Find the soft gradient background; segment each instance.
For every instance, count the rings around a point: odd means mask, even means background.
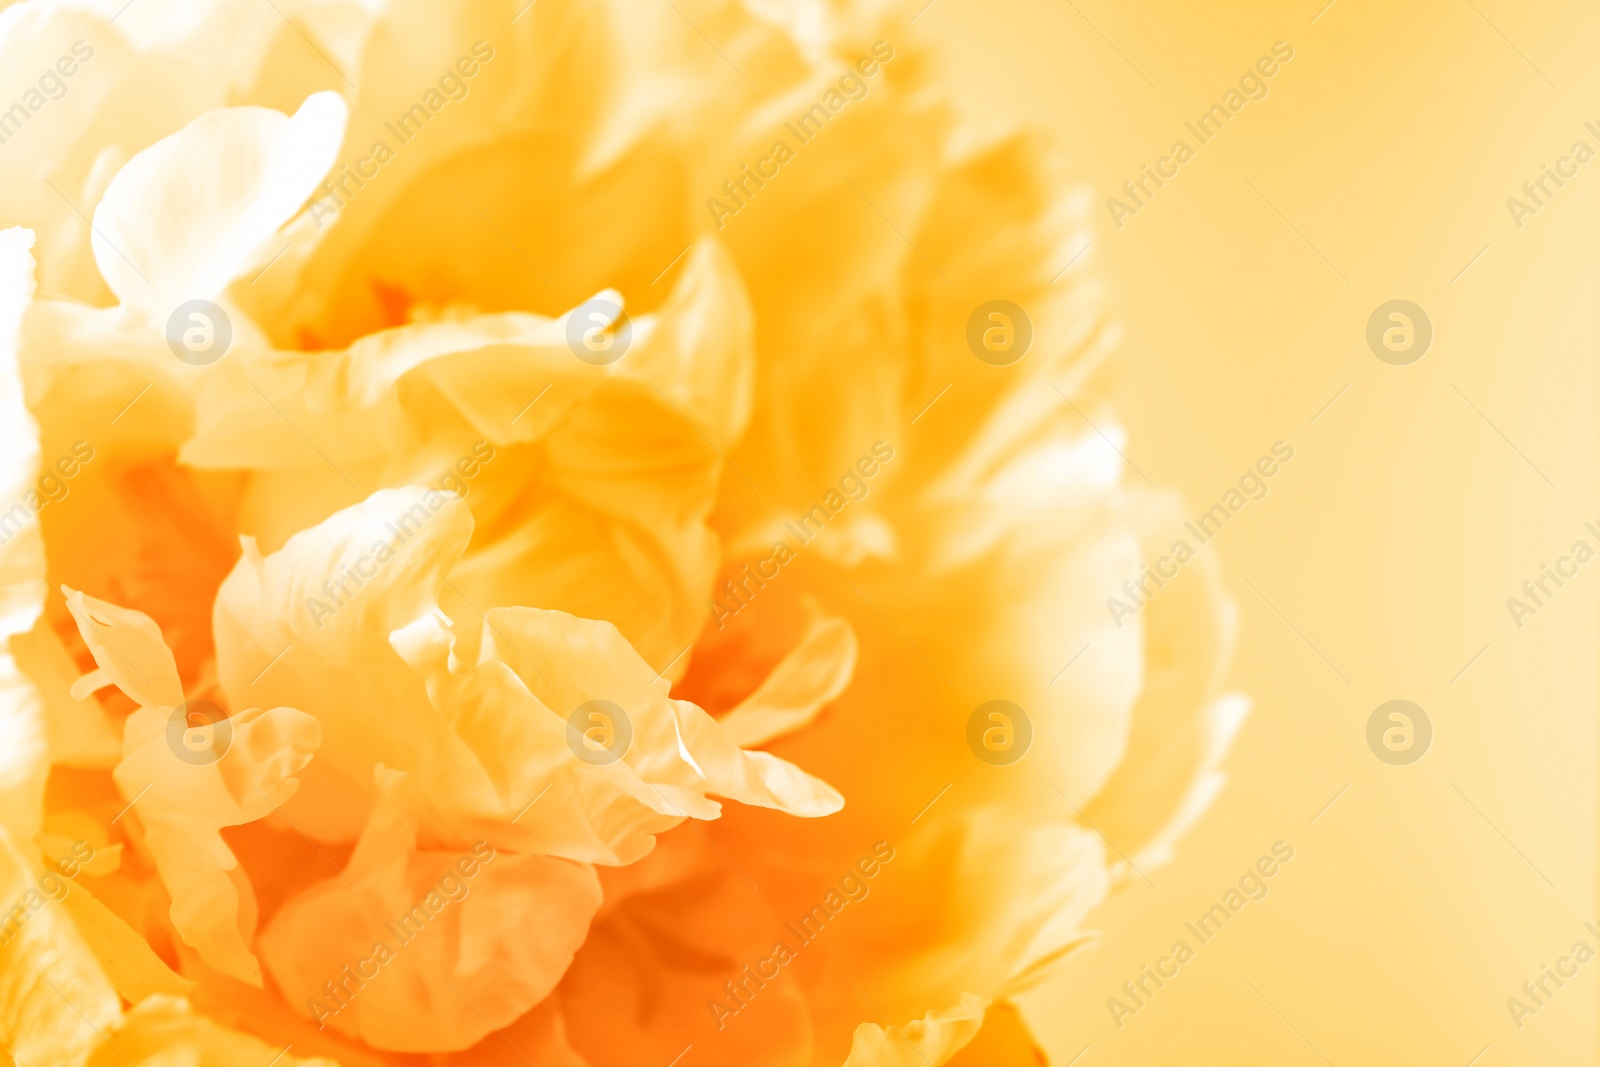
[[[1505,1000],[1572,946],[1595,907],[1597,560],[1518,631],[1504,602],[1596,521],[1596,238],[1600,233],[1600,159],[1517,230],[1505,201],[1581,137],[1600,150],[1584,121],[1600,122],[1599,38],[1594,4],[1457,0],[1399,4],[1362,0],[1265,5],[1089,0],[935,0],[917,25],[947,40],[971,116],[1044,123],[1065,137],[1080,177],[1094,187],[1102,224],[1090,257],[1108,278],[1126,335],[1121,409],[1131,437],[1128,459],[1155,484],[1180,486],[1191,516],[1216,500],[1275,439],[1292,442],[1297,456],[1213,543],[1241,612],[1241,641],[1231,680],[1256,702],[1229,762],[1232,777],[1216,806],[1180,844],[1177,862],[1128,888],[1097,913],[1107,939],[1032,997],[1054,1063],[1355,1064],[1595,1064],[1600,961],[1590,961],[1545,1009],[1516,1029]],[[1119,1032],[1104,1005],[1279,838],[1297,850],[1263,902],[1251,904]],[[1263,101],[1251,103],[1119,232],[1102,202],[1185,131],[1277,39],[1296,48]],[[1364,324],[1376,305],[1399,296],[1424,306],[1436,329],[1431,352],[1409,368],[1381,364],[1364,345]],[[1367,716],[1391,697],[1417,701],[1435,725],[1431,752],[1409,768],[1381,764],[1364,744]]]

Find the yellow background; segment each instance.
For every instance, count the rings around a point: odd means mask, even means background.
[[[1595,1064],[1600,960],[1590,961],[1542,1011],[1515,1027],[1505,1001],[1573,945],[1595,919],[1597,559],[1518,630],[1505,601],[1565,551],[1596,520],[1596,240],[1600,227],[1600,158],[1517,229],[1505,201],[1581,138],[1600,151],[1600,86],[1596,4],[1478,0],[1219,5],[1093,0],[935,0],[916,27],[947,42],[964,106],[974,120],[1040,123],[1058,132],[1100,207],[1091,264],[1107,281],[1125,333],[1120,409],[1130,437],[1127,457],[1157,485],[1178,487],[1191,516],[1217,499],[1275,439],[1291,442],[1296,456],[1212,544],[1241,613],[1232,684],[1255,702],[1227,764],[1231,781],[1167,867],[1135,881],[1096,913],[1105,939],[1028,997],[1054,1064],[1294,1064]],[[1104,1002],[1160,955],[1279,838],[1294,845],[1295,859],[1137,1015],[1116,1029]],[[1103,202],[1186,131],[1277,40],[1292,43],[1296,57],[1120,231]],[[1365,724],[1375,706],[1396,697],[1421,704],[1436,731],[1429,753],[1410,767],[1385,766],[1365,746]],[[1408,368],[1381,364],[1363,341],[1369,313],[1394,297],[1420,303],[1435,326],[1431,351]]]

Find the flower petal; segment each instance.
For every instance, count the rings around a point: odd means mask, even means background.
[[[704,596],[716,565],[717,541],[706,526],[724,464],[722,455],[748,421],[753,341],[749,305],[737,269],[722,246],[707,239],[687,252],[681,275],[665,303],[632,319],[632,341],[619,360],[603,367],[584,364],[569,349],[566,326],[582,307],[557,318],[513,313],[419,322],[369,335],[338,352],[241,351],[200,379],[199,427],[179,455],[187,465],[256,471],[249,504],[262,545],[275,545],[378,486],[462,483],[450,466],[469,452],[488,457],[465,491],[477,525],[476,537],[451,578],[462,595],[483,609],[530,603],[613,621],[651,664],[667,665],[702,626]],[[620,305],[620,293],[597,294]]]
[[[600,883],[591,867],[548,857],[500,853],[483,843],[467,854],[416,849],[416,817],[407,810],[403,774],[378,768],[380,798],[342,876],[315,883],[282,907],[263,936],[263,952],[274,978],[292,1005],[336,1030],[383,1049],[410,1052],[462,1050],[519,1017],[549,994],[571,962],[601,901]]]
[[[66,912],[47,906],[34,882],[36,871],[0,825],[0,900],[9,908],[38,901],[35,912],[0,949],[0,1042],[14,1062],[32,1067],[76,1067],[121,1013],[116,993]]]
[[[142,707],[175,709],[184,703],[184,692],[171,651],[167,648],[159,627],[145,614],[114,605],[63,586],[62,591],[77,626],[99,669],[92,676],[94,689],[114,684]],[[73,696],[79,700],[88,694],[75,684]]]
[[[1129,854],[1131,864],[1143,870],[1169,862],[1176,839],[1204,812],[1227,778],[1220,767],[1250,709],[1248,698],[1219,691],[1233,649],[1237,608],[1224,592],[1214,560],[1203,557],[1190,562],[1181,581],[1172,582],[1139,613],[1144,649],[1144,683],[1133,709],[1125,754],[1121,764],[1086,808],[1086,816]],[[1153,533],[1145,539],[1144,556],[1153,560],[1172,542]]]
[[[219,830],[263,819],[291,797],[300,783],[292,776],[308,763],[321,738],[317,720],[291,708],[250,709],[228,717],[232,741],[217,762],[197,765],[179,757],[170,739],[171,708],[143,707],[127,718],[123,758],[112,774],[145,828],[145,844],[172,899],[171,918],[178,933],[211,967],[243,981],[261,985],[261,970],[247,943],[254,930],[256,910],[252,887]]]
[[[145,938],[80,884],[75,884],[61,902],[121,998],[131,1003],[137,1003],[154,994],[185,995],[195,987],[194,982],[174,972],[151,948]]]
[[[503,803],[503,816],[493,828],[493,838],[504,848],[608,865],[630,864],[644,857],[653,847],[653,836],[681,822],[682,813],[622,760],[596,765],[580,762],[569,745],[567,724],[529,692],[519,677],[504,664],[490,659],[471,668],[453,658],[454,641],[446,623],[432,617],[395,633],[393,643],[406,662],[426,678],[430,699],[480,761]],[[520,817],[538,804],[530,819]],[[714,807],[700,813],[714,818]]]
[[[906,880],[882,885],[873,891],[885,895],[877,922],[837,949],[840,967],[883,990],[879,1006],[893,1017],[925,1004],[945,1002],[963,992],[976,991],[991,997],[1007,996],[1034,983],[1065,956],[1089,940],[1081,926],[1090,910],[1103,900],[1110,885],[1102,839],[1091,830],[1002,802],[934,815],[918,824],[905,842],[896,846],[894,863]]]
[[[711,820],[721,809],[708,793],[808,816],[836,811],[843,801],[831,788],[769,754],[741,752],[703,710],[669,697],[668,687],[611,624],[529,607],[488,610],[476,666],[458,661],[452,625],[437,600],[472,531],[472,517],[456,495],[411,488],[385,490],[290,539],[283,549],[263,559],[251,546],[223,586],[217,605],[218,675],[231,699],[289,704],[320,717],[326,738],[290,816],[308,833],[334,840],[357,834],[374,764],[404,770],[437,818],[424,814],[431,832],[453,837],[472,831],[504,847],[603,863],[634,863],[650,849],[652,837],[685,816]],[[592,698],[617,702],[630,718],[632,743],[624,757],[610,763],[579,762],[569,741],[567,718]],[[541,805],[522,826],[518,819],[536,803]]]
[[[332,1059],[298,1057],[286,1049],[279,1050],[255,1037],[227,1029],[194,1012],[186,999],[154,994],[135,1006],[96,1047],[83,1067],[121,1067],[180,1063],[188,1067],[260,1067],[269,1063],[277,1067],[339,1067]]]
[[[437,593],[471,535],[472,521],[464,505],[452,494],[411,489],[382,491],[289,539],[282,549],[263,558],[251,541],[218,593],[215,614],[218,680],[233,704],[272,703],[300,708],[320,720],[324,739],[291,816],[312,837],[345,841],[359,835],[372,799],[372,768],[378,762],[411,775],[415,786],[447,815],[493,817],[504,809],[480,763],[429,700],[423,680],[391,646],[391,634],[438,612]]]
[[[920,1020],[911,1021],[891,1034],[875,1023],[863,1023],[857,1028],[845,1067],[940,1067],[974,1038],[982,1025],[987,1002],[984,998],[965,992],[957,1004],[947,1009],[930,1011]]]
[[[753,747],[803,727],[848,685],[856,663],[857,644],[853,629],[845,619],[815,614],[800,642],[749,696],[718,721],[731,741],[742,747]]]
[[[42,697],[49,742],[50,763],[70,766],[109,768],[115,764],[121,753],[120,729],[114,726],[102,707],[92,695],[80,698],[74,696],[72,690],[81,673],[50,624],[42,618],[31,631],[12,637],[11,647],[19,665]]]
[[[214,299],[232,281],[253,250],[298,211],[332,164],[342,140],[348,108],[336,93],[313,93],[292,117],[263,107],[223,108],[203,115],[178,132],[135,155],[111,182],[94,213],[93,252],[106,282],[124,305],[137,309],[159,330],[176,307],[191,299]]]
[[[619,706],[630,719],[633,745],[622,758],[691,817],[704,818],[696,810],[709,792],[752,805],[775,808],[804,818],[830,814],[843,806],[843,798],[826,783],[767,753],[742,751],[709,715],[692,703],[668,698],[668,683],[634,651],[612,624],[534,608],[491,609],[492,638],[486,639],[484,656],[495,656],[514,670],[533,693],[563,718],[591,700],[607,700]]]
[[[124,723],[123,755],[112,776],[145,827],[145,844],[172,899],[171,916],[178,933],[210,965],[228,975],[260,985],[260,968],[247,946],[256,919],[251,885],[218,831],[265,817],[291,796],[300,783],[292,776],[306,765],[321,739],[318,721],[289,707],[251,708],[204,727],[214,758],[181,757],[172,724],[185,697],[171,656],[156,625],[148,616],[64,589],[79,630],[100,666],[95,684],[114,684],[141,705]]]

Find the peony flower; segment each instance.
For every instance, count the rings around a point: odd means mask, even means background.
[[[899,5],[470,3],[87,5],[27,0],[0,12],[0,51],[28,117],[0,146],[0,170],[23,191],[0,217],[0,620],[0,710],[7,739],[0,795],[0,872],[16,929],[0,935],[0,1041],[18,1064],[193,1063],[566,1063],[911,1064],[1025,1062],[1038,1052],[1015,995],[1069,965],[1106,894],[1163,861],[1213,796],[1245,702],[1218,690],[1233,614],[1203,559],[1125,618],[1105,606],[1166,545],[1173,501],[1127,486],[1104,376],[1117,335],[1086,265],[1087,202],[1033,134],[967,130],[950,117],[936,64]],[[44,876],[65,892],[30,911]]]

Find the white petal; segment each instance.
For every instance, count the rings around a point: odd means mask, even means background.
[[[134,156],[114,178],[94,213],[93,251],[106,282],[124,305],[139,309],[151,324],[162,329],[172,311],[188,299],[214,299],[234,278],[253,250],[299,210],[333,163],[342,140],[348,108],[336,93],[320,92],[310,96],[292,118],[267,108],[245,107],[214,110]]]
[[[39,830],[48,762],[48,748],[43,703],[37,690],[20,670],[9,641],[31,629],[41,613],[45,591],[45,559],[35,510],[25,502],[39,475],[37,429],[25,406],[17,359],[17,343],[22,317],[33,293],[32,232],[12,228],[0,233],[0,509],[0,609],[0,819],[18,840],[29,840]]]

